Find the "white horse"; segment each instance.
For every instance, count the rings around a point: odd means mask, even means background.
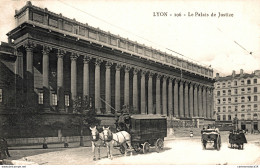
[[[107,147],[107,154],[110,159],[114,159],[113,158],[112,150],[114,146],[123,146],[125,150],[125,157],[127,153],[128,150],[129,152],[130,151],[132,156],[131,136],[128,132],[124,131],[121,131],[116,133],[112,133],[108,126],[108,128],[103,127],[103,137]],[[129,150],[127,148],[128,145],[129,149]]]
[[[103,146],[104,146],[104,140],[103,136],[104,137],[102,133],[99,133],[97,129],[96,130],[96,126],[93,128],[90,127],[91,133],[92,150],[93,154],[93,160],[96,160],[95,153],[96,146],[98,149],[98,153],[99,155],[98,160],[100,160],[100,147]]]

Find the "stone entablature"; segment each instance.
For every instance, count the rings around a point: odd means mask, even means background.
[[[32,5],[31,2],[27,2],[26,6],[24,6],[21,10],[17,11],[15,15],[16,23],[16,27],[24,23],[32,24],[32,25],[44,28],[46,29],[64,34],[64,36],[68,35],[76,38],[76,40],[84,40],[114,49],[144,58],[176,68],[179,68],[189,72],[213,79],[213,70],[174,56],[146,46],[122,37],[103,31],[98,28],[91,27],[87,24],[80,23],[74,19],[70,19],[66,17],[62,16],[62,14],[56,14],[47,10],[47,8],[43,9]]]

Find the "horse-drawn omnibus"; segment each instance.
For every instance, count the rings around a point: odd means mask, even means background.
[[[167,121],[166,117],[159,115],[134,115],[130,116],[130,127],[131,143],[135,151],[138,152],[142,150],[143,154],[149,152],[149,148],[151,147],[155,147],[156,151],[158,152],[162,150],[164,146],[164,138],[167,137]]]
[[[159,152],[163,150],[164,144],[164,139],[167,135],[167,119],[165,116],[157,115],[144,115],[140,114],[136,115],[132,115],[126,116],[126,123],[122,118],[121,123],[116,123],[116,130],[119,132],[112,133],[109,127],[107,128],[103,127],[103,132],[99,133],[96,128],[90,128],[92,136],[92,147],[94,155],[93,158],[95,161],[95,147],[101,147],[104,142],[107,147],[107,153],[108,157],[113,158],[112,153],[112,148],[119,147],[120,152],[126,155],[130,150],[131,154],[134,149],[137,153],[141,151],[145,153],[149,152],[150,147],[155,147],[156,151]]]

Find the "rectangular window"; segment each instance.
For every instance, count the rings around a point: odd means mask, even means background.
[[[40,92],[38,94],[38,104],[43,104],[43,94],[44,93]]]
[[[234,91],[235,95],[236,94],[238,93],[236,88]]]
[[[257,87],[254,87],[254,91],[256,94],[257,90]]]
[[[251,88],[247,88],[247,93],[251,93]]]
[[[0,89],[0,102],[1,104],[3,100],[2,97],[2,89]]]
[[[57,94],[52,94],[52,104],[53,106],[57,106]]]
[[[69,95],[65,95],[65,106],[69,106],[70,104],[69,105],[70,100]]]
[[[257,84],[257,79],[254,79],[254,84]]]

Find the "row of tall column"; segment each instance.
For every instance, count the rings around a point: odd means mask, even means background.
[[[136,67],[132,67],[115,62],[111,62],[108,60],[103,60],[99,58],[93,58],[86,55],[83,59],[83,96],[88,96],[90,87],[89,86],[90,82],[89,75],[89,63],[91,59],[95,59],[95,107],[99,113],[100,112],[101,104],[100,92],[101,88],[100,79],[101,68],[100,67],[102,62],[105,61],[105,90],[106,112],[111,114],[111,68],[114,63],[115,67],[115,91],[115,110],[119,112],[121,108],[120,99],[121,95],[120,88],[124,87],[124,105],[129,105],[130,91],[132,95],[133,108],[137,110],[140,109],[141,114],[153,114],[151,113],[161,114],[183,118],[200,117],[209,118],[213,118],[213,88],[208,86],[201,85],[201,84],[166,75],[152,71]],[[57,86],[58,106],[60,111],[63,111],[65,107],[64,92],[64,84],[63,59],[66,52],[62,50],[58,50],[57,55]],[[50,107],[50,97],[48,92],[49,84],[49,54],[51,49],[44,45],[42,53],[42,61],[43,75],[44,105],[46,109]],[[75,99],[77,95],[77,59],[79,55],[73,53],[70,55],[71,65],[71,98]],[[29,46],[26,46],[26,62],[27,60],[26,72],[33,74],[33,47]],[[124,71],[124,86],[121,86],[120,77],[120,72],[123,67]],[[129,86],[130,80],[130,71],[133,75],[132,82],[133,88],[131,91]],[[146,75],[149,79],[147,84],[148,88],[146,88]],[[156,83],[152,82],[154,77],[156,78]],[[29,82],[27,87],[32,87],[30,82]],[[153,88],[156,88],[155,92],[153,92]],[[27,81],[30,75],[27,75]],[[29,88],[28,90],[34,89],[33,88]],[[140,108],[138,106],[140,101]],[[153,86],[154,83],[157,86]],[[139,93],[140,95],[140,100],[139,100]],[[146,96],[146,91],[148,92]]]

